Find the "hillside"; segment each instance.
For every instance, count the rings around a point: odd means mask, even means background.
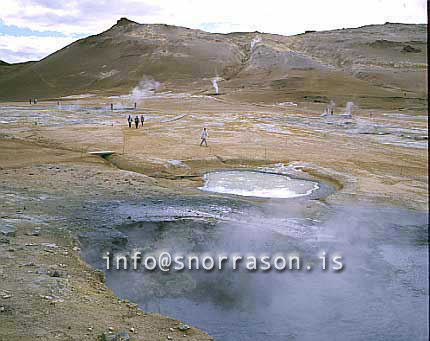
[[[15,72],[22,69],[27,67],[37,62],[32,61],[20,63],[11,64],[0,60],[0,77],[9,73]]]
[[[328,102],[333,99],[340,103],[352,100],[363,106],[410,107],[425,107],[427,102],[427,25],[386,24],[366,26],[359,28],[306,33],[294,36],[285,36],[255,32],[247,33],[214,34],[177,26],[138,24],[122,17],[112,28],[100,34],[81,39],[39,61],[11,69],[13,65],[0,65],[0,100],[18,100],[32,97],[49,98],[85,93],[114,94],[127,93],[142,80],[154,80],[160,83],[160,90],[181,91],[207,94],[213,92],[210,80],[218,76],[221,96],[234,100],[272,103],[286,100]]]

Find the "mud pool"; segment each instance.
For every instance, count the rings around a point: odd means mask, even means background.
[[[199,189],[204,191],[238,195],[250,197],[277,198],[294,198],[308,195],[319,188],[317,183],[312,181],[293,179],[283,175],[251,171],[224,171],[222,172],[213,172],[205,175],[205,185]]]
[[[111,228],[105,227],[81,234],[84,260],[101,269],[106,269],[102,257],[105,251],[123,254],[139,249],[144,254],[158,254],[164,250],[174,254],[230,254],[255,255],[294,254],[300,256],[301,270],[247,271],[244,265],[236,272],[229,269],[208,271],[198,270],[175,271],[113,270],[106,271],[108,285],[120,297],[138,303],[144,310],[170,316],[205,330],[217,340],[286,340],[338,339],[347,340],[380,339],[425,339],[427,331],[422,329],[428,318],[427,237],[428,216],[424,213],[387,207],[329,206],[318,203],[312,214],[298,213],[289,199],[274,202],[269,199],[264,202],[230,197],[224,199],[205,196],[118,204],[108,209],[120,223]],[[344,270],[337,272],[332,270],[332,262],[328,261],[328,270],[322,271],[319,257],[324,250],[329,260],[335,255],[343,256]],[[312,271],[306,270],[306,265],[312,265]]]

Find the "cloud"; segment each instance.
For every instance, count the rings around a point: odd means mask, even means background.
[[[215,29],[225,32],[232,28],[243,31],[256,30],[284,34],[301,33],[303,28],[314,29],[339,28],[357,25],[383,23],[387,21],[404,22],[426,22],[426,0],[350,0],[313,1],[309,0],[294,1],[286,0],[265,0],[264,2],[252,0],[127,0],[106,0],[102,1],[86,0],[57,1],[53,0],[6,0],[0,15],[5,24],[41,31],[49,30],[58,31],[66,34],[79,33],[93,34],[106,29],[122,16],[144,23],[163,23],[180,25],[192,28],[202,28],[212,24]]]
[[[136,16],[142,19],[148,18],[158,14],[161,9],[156,5],[156,1],[141,1],[135,0],[119,1],[115,0],[95,1],[81,0],[83,1],[27,0],[6,0],[7,5],[2,7],[1,18],[6,25],[11,25],[28,28],[33,30],[42,31],[50,30],[61,32],[67,35],[79,33],[92,34],[102,31],[110,27],[122,16]]]
[[[0,59],[9,63],[23,62],[30,60],[39,60],[44,57],[73,42],[76,38],[68,37],[51,37],[29,36],[20,36],[4,35],[0,34]]]
[[[325,30],[360,26],[368,24],[382,24],[386,22],[427,23],[426,0],[333,0],[329,1],[295,0],[267,0],[263,1],[249,0],[107,0],[102,1],[82,0],[57,1],[53,0],[3,0],[0,18],[4,24],[36,31],[53,31],[67,37],[74,37],[99,33],[109,28],[122,16],[141,23],[163,23],[222,33],[237,31],[258,31],[288,35],[300,33],[306,30]],[[38,50],[45,50],[47,54],[53,52],[52,39],[40,40],[39,44],[48,44]]]

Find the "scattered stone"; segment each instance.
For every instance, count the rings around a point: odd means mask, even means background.
[[[39,236],[40,234],[40,229],[33,229],[35,230],[31,230],[33,231],[29,233],[30,232],[25,233],[25,235],[30,236]]]
[[[9,244],[10,242],[10,240],[8,238],[2,237],[0,239],[0,244]]]
[[[134,303],[130,303],[132,302],[128,303],[127,302],[127,306],[132,309],[137,309],[138,307],[138,305]]]
[[[15,311],[14,310],[12,307],[5,305],[1,305],[0,308],[0,314],[11,314]]]
[[[135,329],[132,327],[131,329],[130,327],[130,332],[135,333]]]
[[[101,338],[102,341],[127,341],[131,340],[129,335],[127,332],[123,331],[116,334],[114,334],[104,333]]]
[[[190,326],[186,324],[183,324],[181,323],[178,328],[180,331],[185,331],[191,328],[190,327]]]
[[[411,53],[418,53],[422,51],[421,49],[413,47],[414,46],[409,45],[405,45],[402,50],[402,52]]]
[[[8,237],[16,237],[16,228],[10,225],[1,225],[0,228],[0,235],[2,235]]]
[[[169,329],[172,333],[174,330],[173,328],[169,328]]]
[[[169,335],[167,337],[168,340],[173,340],[173,337]]]
[[[64,277],[64,276],[61,272],[57,270],[52,270],[54,271],[51,271],[47,274],[51,277]]]
[[[53,248],[55,249],[59,247],[54,243],[42,243],[42,245],[48,248]]]
[[[80,248],[76,246],[74,248],[73,246],[73,251],[80,251]]]

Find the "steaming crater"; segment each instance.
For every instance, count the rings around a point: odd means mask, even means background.
[[[144,311],[160,313],[199,327],[220,340],[331,340],[335,332],[339,340],[381,339],[406,340],[428,340],[427,330],[421,327],[427,323],[428,279],[427,213],[385,207],[323,206],[307,219],[290,210],[293,200],[275,210],[266,203],[251,203],[236,198],[193,197],[161,198],[122,204],[116,209],[109,205],[100,212],[97,206],[94,222],[102,216],[119,216],[120,223],[111,227],[95,227],[92,231],[84,230],[80,236],[83,257],[89,264],[105,271],[107,284],[119,297],[137,303]],[[137,270],[106,270],[103,257],[106,251],[122,255],[126,255],[139,249],[145,255],[157,255],[168,250],[173,255],[207,254],[214,256],[224,254],[256,255],[298,254],[303,265],[301,271],[246,271],[245,262],[236,270],[210,271],[146,271],[141,267]],[[324,250],[344,257],[345,271],[338,273],[321,270],[319,255]],[[315,265],[311,272],[306,270],[306,264]],[[134,221],[126,219],[131,215]]]
[[[213,192],[251,197],[274,198],[282,199],[300,197],[309,195],[319,188],[318,183],[312,181],[293,179],[287,176],[283,175],[267,173],[255,171],[222,171],[218,172],[212,172],[205,175],[205,186],[198,188],[204,191]]]

